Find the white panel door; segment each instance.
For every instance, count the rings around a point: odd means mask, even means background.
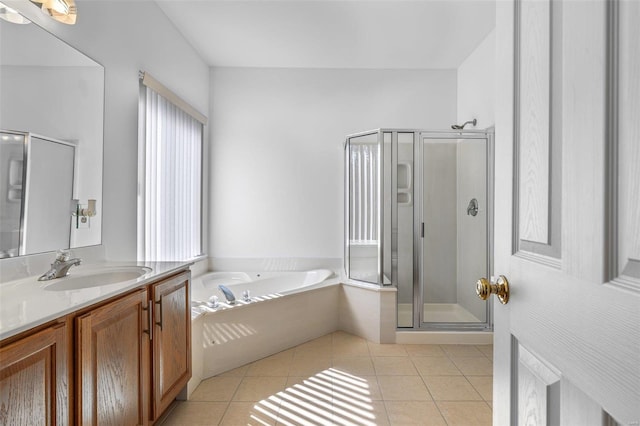
[[[512,295],[505,306],[494,300],[495,343],[494,372],[494,425],[640,425],[640,24],[640,1],[572,0],[505,0],[497,2],[497,19],[495,245],[494,272],[508,277]]]

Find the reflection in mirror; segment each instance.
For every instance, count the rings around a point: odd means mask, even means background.
[[[7,196],[0,201],[0,210],[4,224],[0,246],[0,255],[11,257],[17,253],[21,255],[55,250],[60,247],[68,247],[71,233],[71,217],[74,172],[75,166],[75,145],[68,143],[34,135],[4,132],[0,134],[0,155],[3,169],[8,171],[0,181],[1,187],[7,189]]]
[[[0,127],[4,136],[0,150],[0,208],[0,258],[51,251],[62,248],[74,248],[101,244],[104,71],[103,67],[33,23],[22,25],[0,20]],[[95,215],[78,220],[73,214],[87,206],[89,200],[96,200]]]

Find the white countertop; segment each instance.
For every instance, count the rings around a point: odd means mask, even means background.
[[[65,315],[147,284],[151,282],[168,276],[193,264],[189,262],[98,262],[70,268],[69,277],[89,275],[95,270],[102,268],[113,268],[123,266],[143,266],[151,268],[151,272],[145,274],[136,279],[107,285],[73,290],[54,291],[46,290],[45,287],[63,278],[47,281],[38,281],[38,276],[33,276],[3,283],[0,284],[0,340],[10,337],[29,329],[61,317]]]

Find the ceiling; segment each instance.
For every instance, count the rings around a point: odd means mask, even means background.
[[[286,0],[154,0],[210,66],[223,67],[351,68],[384,69],[456,69],[495,27],[495,2],[486,0],[370,0],[366,1],[344,0]]]

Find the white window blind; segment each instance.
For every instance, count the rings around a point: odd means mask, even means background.
[[[138,259],[150,261],[176,261],[192,259],[202,254],[202,157],[203,123],[188,113],[180,106],[180,102],[173,102],[155,90],[158,86],[157,81],[151,80],[154,84],[144,84],[149,75],[144,73],[141,86],[140,119],[140,171],[139,176],[142,181],[138,204],[139,208],[138,235]],[[169,90],[161,86],[161,93]],[[169,92],[169,97],[176,96]]]
[[[377,242],[378,224],[378,185],[378,166],[379,157],[378,146],[373,144],[353,144],[350,151],[351,173],[351,214],[350,239],[352,244],[372,244]]]

